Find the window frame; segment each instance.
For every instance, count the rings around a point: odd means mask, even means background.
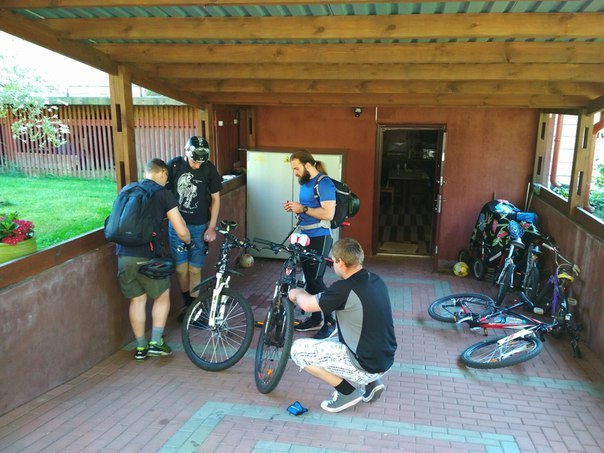
[[[600,239],[604,241],[604,221],[589,213],[583,206],[584,193],[588,190],[588,183],[586,175],[591,174],[590,168],[593,164],[593,157],[591,151],[593,137],[594,116],[595,112],[577,111],[554,112],[550,111],[542,111],[539,117],[534,166],[532,178],[533,194]],[[549,172],[544,170],[551,157],[550,151],[553,137],[553,119],[555,114],[577,115],[578,117],[568,201],[556,194],[542,182],[549,177]]]

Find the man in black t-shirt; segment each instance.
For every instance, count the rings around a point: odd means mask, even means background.
[[[180,246],[181,242],[170,224],[169,231],[171,252],[176,265],[176,275],[183,295],[185,307],[191,303],[198,294],[191,294],[201,280],[201,269],[205,263],[208,243],[216,239],[216,227],[220,206],[220,191],[222,187],[221,179],[215,166],[208,160],[210,152],[209,145],[206,139],[200,136],[193,136],[188,141],[185,147],[185,156],[176,157],[168,162],[169,176],[167,187],[177,199],[180,212],[189,228],[194,246],[189,250],[183,250]]]
[[[300,288],[292,289],[289,294],[289,299],[305,311],[314,312],[318,311],[333,312],[336,316],[337,333],[322,341],[310,338],[295,340],[291,350],[291,357],[295,363],[310,374],[335,387],[332,399],[323,401],[321,407],[328,412],[338,412],[354,405],[361,401],[370,402],[377,400],[385,388],[381,378],[392,366],[397,345],[394,330],[392,311],[387,287],[381,278],[363,268],[364,253],[359,243],[355,239],[345,238],[335,243],[332,249],[334,271],[341,278],[320,294],[312,295]],[[364,387],[358,390],[351,383],[359,384]]]
[[[169,292],[171,277],[156,279],[149,278],[139,272],[140,267],[155,255],[149,245],[129,247],[116,244],[116,252],[118,259],[118,279],[121,290],[124,296],[130,299],[129,317],[136,340],[135,359],[140,361],[146,359],[147,355],[154,356],[166,356],[171,354],[171,348],[163,341],[163,333],[170,308],[170,301]],[[165,162],[160,159],[153,159],[145,165],[144,179],[139,183],[144,186],[163,186],[154,191],[151,200],[155,225],[161,224],[166,215],[174,228],[175,232],[183,243],[190,244],[191,238],[184,220],[178,210],[178,205],[172,194],[163,188],[168,178],[168,169]],[[152,328],[151,341],[147,342],[145,335],[146,311],[147,296],[154,299],[152,314]]]

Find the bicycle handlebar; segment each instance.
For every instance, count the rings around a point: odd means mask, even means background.
[[[558,262],[558,258],[560,258],[564,261],[566,266],[567,265],[572,266],[572,272],[573,272],[577,275],[579,275],[580,271],[580,267],[569,260],[563,256],[560,252],[558,247],[556,246],[552,246],[549,244],[544,242],[542,245],[549,250],[551,250],[555,255],[556,267],[560,267],[561,266]]]
[[[333,264],[333,260],[320,254],[307,250],[299,244],[291,244],[287,245],[276,243],[260,238],[254,238],[253,241],[259,244],[265,245],[264,249],[269,249],[275,253],[284,252],[290,254],[291,257],[300,256],[310,258],[320,262],[323,262],[330,266]]]

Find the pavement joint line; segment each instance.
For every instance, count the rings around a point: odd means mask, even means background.
[[[475,370],[467,368],[465,369],[429,365],[402,363],[395,362],[389,373],[395,372],[408,374],[429,376],[446,377],[457,379],[472,379],[483,381],[542,388],[551,389],[585,392],[597,398],[604,398],[604,382],[600,381],[594,382],[581,381],[566,379],[540,377],[518,376],[505,373],[500,373],[490,370]],[[255,348],[249,348],[242,359],[255,359]],[[173,352],[185,352],[181,343],[171,345]],[[135,346],[135,342],[133,342],[123,348],[123,350],[132,351]]]
[[[264,406],[216,402],[209,401],[203,404],[197,412],[169,439],[159,451],[163,453],[180,452],[178,453],[194,452],[207,438],[225,416],[242,417],[271,421],[298,423],[309,425],[326,426],[335,429],[368,431],[378,433],[389,433],[400,436],[418,437],[427,439],[453,441],[463,443],[470,443],[491,447],[500,448],[504,451],[519,451],[514,437],[509,435],[489,433],[464,429],[450,428],[442,428],[403,422],[385,421],[347,415],[308,412],[300,417],[295,417],[287,413],[285,409]]]
[[[299,453],[349,453],[349,450],[341,450],[320,448],[314,447],[302,446],[295,444],[265,441],[258,441],[255,448],[251,451],[254,453],[276,452]]]
[[[587,382],[565,379],[538,377],[518,376],[486,370],[459,369],[429,365],[420,365],[395,363],[389,372],[396,371],[400,373],[408,373],[416,375],[422,375],[445,376],[463,379],[470,379],[528,386],[575,391],[583,391],[595,397],[604,398],[604,382]]]

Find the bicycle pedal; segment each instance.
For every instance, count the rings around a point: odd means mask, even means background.
[[[264,322],[262,321],[256,321],[255,323],[255,327],[262,327],[264,326]]]

